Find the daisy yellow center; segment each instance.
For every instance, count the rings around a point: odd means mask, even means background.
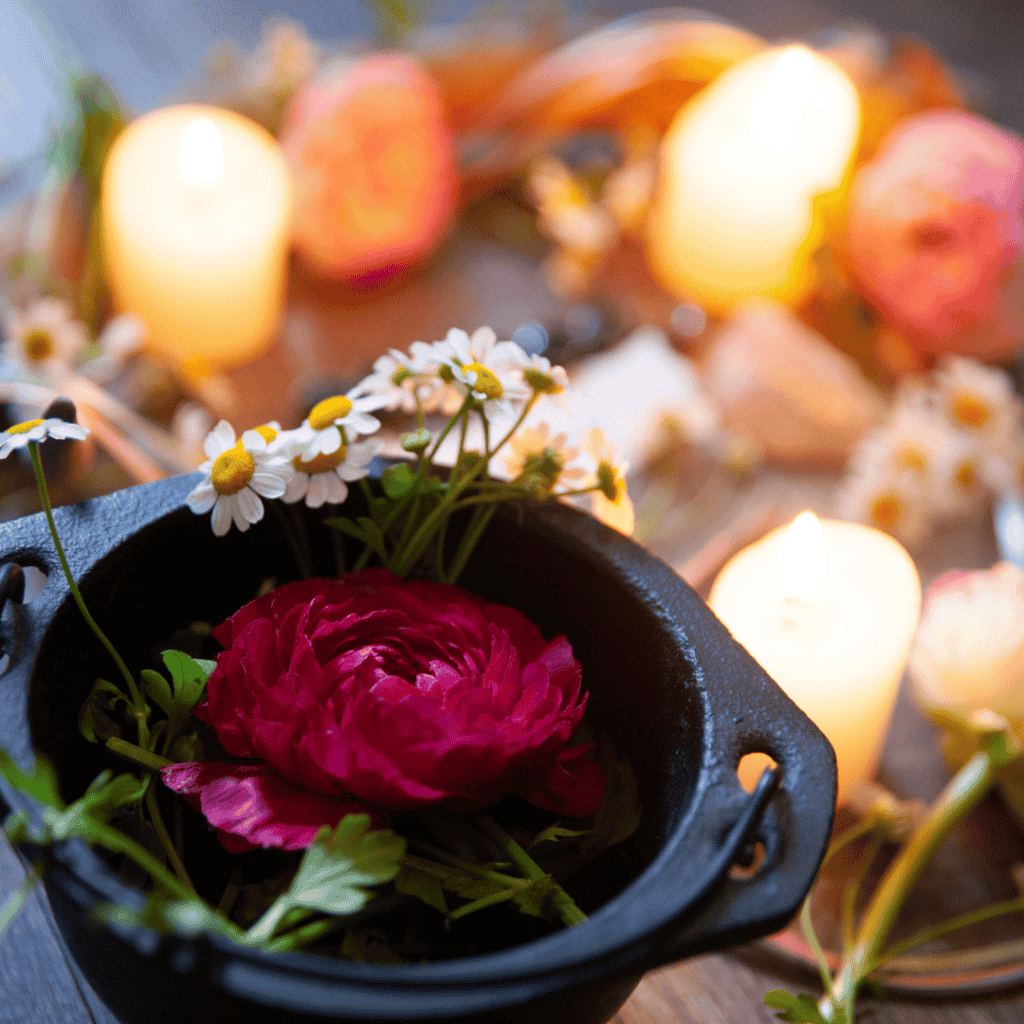
[[[334,424],[336,420],[344,418],[352,411],[353,405],[352,401],[344,396],[334,396],[320,402],[314,406],[309,415],[309,423],[316,430],[322,430]]]
[[[34,419],[16,424],[8,429],[8,434],[12,435],[25,433],[44,422],[42,419]]]
[[[950,411],[954,420],[963,425],[976,428],[984,426],[991,416],[991,409],[988,403],[974,395],[967,393],[960,393],[950,402]]]
[[[247,485],[251,479],[255,470],[255,461],[252,455],[242,448],[236,446],[221,454],[215,461],[211,471],[211,483],[218,494],[227,496],[235,494]]]
[[[900,451],[897,457],[897,462],[900,468],[911,470],[918,473],[925,473],[927,470],[927,461],[924,455],[920,450],[908,447]]]
[[[329,454],[319,454],[309,461],[302,460],[300,456],[294,457],[292,461],[293,467],[299,472],[314,475],[334,470],[344,462],[347,452],[346,446],[342,444],[337,451]]]
[[[873,524],[884,529],[894,527],[903,516],[903,505],[897,497],[889,492],[878,497],[871,503],[870,514]]]
[[[475,373],[476,377],[475,382],[472,386],[474,391],[485,395],[487,399],[500,399],[503,394],[503,387],[495,374],[489,369],[478,363],[474,362],[463,367],[465,374]]]
[[[276,438],[278,431],[270,425],[265,424],[254,428],[256,431],[268,444]]]
[[[970,491],[974,489],[978,481],[977,473],[973,463],[967,460],[958,465],[954,474],[954,478],[958,486],[965,491]]]
[[[23,340],[23,345],[26,357],[33,362],[41,362],[53,355],[55,348],[53,338],[49,332],[41,328],[33,328],[26,333]]]

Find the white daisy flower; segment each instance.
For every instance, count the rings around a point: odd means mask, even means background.
[[[358,395],[374,395],[383,399],[382,409],[412,413],[416,411],[418,399],[420,407],[426,409],[435,404],[437,392],[445,386],[437,376],[439,361],[433,347],[422,342],[414,342],[409,355],[393,348],[375,361],[372,373],[363,380],[355,390]]]
[[[845,477],[838,490],[835,499],[836,512],[839,518],[872,526],[894,536],[909,548],[918,547],[930,533],[930,510],[927,493],[922,484],[907,473],[901,473],[885,467],[871,468],[866,467]]]
[[[1015,430],[1021,419],[1021,405],[1015,394],[1010,377],[1001,369],[983,364],[976,360],[962,357],[948,357],[941,363],[935,379],[939,400],[953,426],[957,429],[990,442],[999,443]]]
[[[310,412],[309,416],[292,435],[296,443],[302,445],[301,458],[308,463],[320,455],[331,455],[347,445],[348,441],[354,436],[371,434],[380,429],[380,421],[367,413],[383,408],[387,400],[379,395],[360,395],[358,386],[345,395],[332,396],[316,404]]]
[[[203,447],[208,460],[198,468],[207,476],[185,499],[192,512],[202,514],[212,509],[211,522],[214,535],[225,536],[234,522],[241,532],[247,531],[250,525],[261,520],[265,512],[261,498],[273,499],[283,495],[292,472],[290,464],[272,450],[260,428],[246,431],[237,443],[234,428],[226,421],[221,419],[207,437]]]
[[[868,433],[857,445],[850,457],[850,467],[853,472],[879,471],[884,468],[913,477],[922,488],[936,471],[942,449],[949,435],[948,427],[943,416],[937,411],[927,406],[915,404],[897,404],[889,423]]]
[[[541,355],[533,354],[528,357],[530,361],[521,371],[524,381],[530,386],[533,391],[548,394],[559,394],[569,386],[568,376],[564,368],[558,365],[552,366],[551,361]]]
[[[509,479],[514,479],[526,474],[534,479],[539,490],[549,494],[559,482],[577,484],[586,477],[586,469],[577,462],[580,452],[579,448],[567,444],[567,435],[563,432],[552,436],[548,424],[543,422],[533,426],[523,425],[508,442],[509,450],[502,460]]]
[[[342,447],[330,454],[321,454],[306,462],[299,456],[293,457],[292,466],[295,472],[289,481],[284,497],[284,502],[293,503],[304,499],[309,508],[318,508],[325,504],[340,504],[346,500],[348,493],[347,483],[363,478],[369,474],[368,464],[381,449],[382,443],[377,440],[369,440]]]
[[[987,461],[977,440],[961,431],[948,429],[942,444],[936,454],[931,480],[931,499],[937,513],[946,520],[966,517],[981,510],[990,497],[983,467]]]
[[[41,442],[48,438],[64,440],[69,439],[82,440],[89,434],[89,430],[81,425],[53,417],[46,419],[33,419],[16,424],[0,433],[0,459],[6,458],[12,451],[26,446],[31,442]]]
[[[120,372],[126,361],[141,349],[146,337],[146,328],[140,317],[132,313],[123,313],[115,316],[107,322],[96,340],[98,354],[83,365],[81,369],[83,374],[100,383],[104,383],[112,379]]]
[[[629,467],[629,462],[617,463],[617,458],[609,442],[600,428],[594,427],[588,432],[585,444],[586,453],[595,461],[596,469],[590,479],[591,484],[597,483],[600,487],[591,494],[591,512],[601,521],[627,535],[631,535],[634,528],[634,507],[626,489],[625,477]]]
[[[69,372],[81,350],[88,344],[89,337],[86,326],[74,317],[68,304],[59,300],[45,298],[36,300],[25,311],[9,310],[6,320],[9,339],[3,344],[2,353],[6,359],[13,360],[30,372],[39,376],[60,377]]]
[[[483,406],[484,415],[490,418],[497,413],[513,416],[513,403],[527,401],[533,390],[524,383],[521,370],[529,363],[527,355],[520,346],[510,341],[499,342],[490,327],[481,327],[470,336],[458,328],[451,329],[444,340],[436,344],[435,349],[450,374],[458,402],[442,400],[441,409],[449,414],[457,410],[468,392]]]

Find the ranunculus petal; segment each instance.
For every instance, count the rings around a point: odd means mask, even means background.
[[[604,796],[606,783],[601,765],[585,755],[594,747],[590,744],[564,750],[552,765],[543,784],[526,796],[527,800],[536,806],[556,813],[578,818],[587,817],[596,812]]]
[[[267,765],[244,765],[227,762],[184,762],[160,769],[163,781],[171,789],[185,796],[218,832],[222,843],[231,852],[242,852],[260,847],[276,847],[290,850],[306,848],[311,844],[319,828],[326,824],[333,828],[349,813],[374,813],[349,799],[318,795],[286,782]]]

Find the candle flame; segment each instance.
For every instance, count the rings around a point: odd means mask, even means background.
[[[201,117],[191,122],[184,133],[179,150],[178,159],[179,172],[184,180],[189,184],[202,189],[210,189],[218,185],[222,180],[224,171],[224,153],[222,140],[215,124],[207,118]]]
[[[779,592],[784,600],[797,601],[816,607],[820,606],[824,595],[825,562],[823,537],[820,522],[813,512],[803,511],[790,525],[784,537],[777,567],[776,581]]]
[[[815,70],[815,57],[807,47],[794,45],[783,50],[762,87],[752,101],[748,113],[754,139],[759,144],[783,148],[793,141],[806,108]]]

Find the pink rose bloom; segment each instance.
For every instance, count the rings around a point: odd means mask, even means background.
[[[1024,278],[1017,263],[1024,243],[1024,143],[1017,137],[980,118],[957,111],[931,111],[905,120],[888,135],[876,157],[858,171],[852,185],[848,226],[849,253],[860,290],[913,349],[926,354],[953,352],[995,360],[1013,352],[1024,333]]]
[[[294,176],[293,244],[308,264],[327,278],[356,281],[386,276],[432,251],[444,236],[454,213],[458,182],[452,135],[439,89],[427,72],[413,59],[399,54],[379,54],[360,61],[339,61],[326,67],[314,80],[300,90],[285,117],[281,139]]]
[[[350,574],[339,580],[316,579],[288,584],[246,605],[213,632],[225,648],[207,685],[208,701],[196,711],[213,725],[227,752],[249,763],[189,762],[162,769],[164,782],[196,804],[232,852],[260,845],[293,849],[307,847],[322,824],[334,824],[364,804],[399,812],[439,805],[454,812],[483,808],[517,792],[542,807],[578,818],[594,813],[604,793],[604,779],[599,764],[585,756],[589,747],[565,748],[585,712],[580,668],[564,635],[546,643],[538,629],[517,610],[488,603],[461,588],[421,581],[402,581],[381,568]]]

